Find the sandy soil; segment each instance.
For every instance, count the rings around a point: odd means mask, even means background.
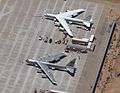
[[[90,1],[91,3],[91,1],[100,3],[113,4],[120,4],[120,0],[87,0],[85,1]]]
[[[108,51],[106,59],[101,73],[95,93],[120,93],[120,9],[111,8],[111,9],[108,15],[108,19],[111,20],[116,20],[117,22],[117,26],[114,32],[111,43],[109,47],[109,51]]]
[[[86,0],[89,1],[94,1],[103,2],[107,2],[116,3],[120,3],[120,0]]]
[[[120,4],[120,0],[102,0],[104,1],[113,2],[114,3],[118,3],[119,2]]]

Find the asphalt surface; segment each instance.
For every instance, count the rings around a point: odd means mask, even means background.
[[[92,69],[92,71],[96,70],[98,64],[94,65],[93,70],[92,67],[86,65],[92,56],[90,55],[97,55],[94,53],[98,53],[96,58],[100,59],[100,56],[104,47],[105,39],[102,40],[101,37],[107,38],[107,34],[106,37],[104,32],[102,32],[102,26],[104,26],[104,21],[100,20],[105,17],[103,15],[105,5],[93,2],[89,2],[80,0],[65,0],[67,1],[59,0],[1,0],[0,3],[0,89],[1,93],[34,93],[35,88],[37,88],[37,90],[42,89],[52,89],[69,92],[72,93],[76,93],[76,91],[79,93],[87,93],[91,83],[89,84],[87,86],[87,81],[83,80],[82,76],[88,71]],[[92,17],[94,24],[91,30],[92,31],[88,31],[75,27],[77,26],[70,26],[75,37],[81,38],[86,37],[90,37],[90,35],[95,34],[98,41],[101,41],[101,48],[96,40],[95,42],[97,46],[96,47],[95,52],[89,53],[87,54],[69,53],[67,57],[61,60],[58,64],[60,64],[64,65],[74,58],[78,58],[77,59],[75,66],[77,69],[76,73],[74,77],[71,77],[68,73],[64,72],[56,71],[52,71],[56,80],[58,84],[57,86],[53,85],[48,79],[45,79],[41,77],[40,73],[37,73],[37,69],[33,67],[26,65],[25,59],[31,58],[35,59],[39,57],[37,56],[44,56],[48,54],[53,54],[58,52],[62,52],[66,46],[64,44],[60,44],[60,45],[54,43],[55,40],[62,40],[64,36],[62,32],[59,31],[57,27],[54,27],[54,22],[49,20],[44,19],[44,14],[47,13],[54,13],[63,12],[67,10],[80,9],[78,8],[82,8],[85,9],[85,13],[81,14],[76,18],[82,18],[82,19],[88,16],[88,15],[92,15]],[[39,36],[48,37],[53,39],[53,43],[43,43],[45,42],[39,40]],[[92,83],[93,78],[91,76],[91,81]],[[101,53],[96,52],[98,51],[96,50],[101,51]],[[36,16],[38,15],[41,17],[33,17]],[[68,36],[69,42],[70,44],[70,39]],[[85,78],[88,79],[89,81],[89,78]],[[82,88],[85,87],[85,89]],[[79,58],[80,55],[80,60]],[[98,61],[100,60],[95,60]]]

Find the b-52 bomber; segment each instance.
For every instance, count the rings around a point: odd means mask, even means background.
[[[59,65],[54,63],[55,61],[59,61],[61,58],[66,57],[66,54],[62,53],[58,54],[57,54],[53,56],[52,54],[52,56],[44,57],[38,60],[28,59],[26,61],[28,66],[29,65],[34,66],[38,68],[40,70],[38,72],[42,74],[43,75],[45,75],[42,77],[46,78],[46,77],[53,83],[51,84],[57,85],[57,82],[55,80],[53,75],[50,71],[50,69],[55,70],[66,71],[72,76],[74,76],[74,74],[76,70],[76,68],[74,66],[76,59],[74,59],[65,66]]]
[[[83,19],[79,19],[73,18],[84,12],[86,10],[82,9],[78,9],[76,10],[69,11],[62,13],[61,12],[58,14],[50,14],[48,13],[44,15],[46,19],[53,20],[55,24],[55,26],[58,26],[60,30],[64,31],[64,33],[66,33],[71,37],[73,37],[73,35],[67,23],[72,24],[78,25],[82,25],[86,27],[87,29],[88,27],[88,31],[90,29],[92,24],[93,24],[92,21],[91,16],[87,16],[86,18],[82,20]]]

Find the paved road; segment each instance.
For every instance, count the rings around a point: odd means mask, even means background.
[[[63,38],[64,36],[62,32],[59,32],[57,27],[54,27],[54,22],[44,19],[43,13],[44,14],[48,12],[51,13],[58,13],[59,11],[63,12],[68,9],[69,10],[75,9],[82,8],[86,10],[87,11],[76,18],[84,18],[89,15],[93,15],[93,20],[95,24],[94,23],[93,28],[90,32],[75,27],[77,26],[70,26],[75,36],[80,38],[85,37],[90,37],[91,34],[95,34],[98,29],[97,29],[100,24],[99,22],[102,16],[101,16],[104,9],[105,4],[99,4],[94,2],[90,2],[79,0],[66,0],[68,1],[60,0],[1,0],[0,3],[0,57],[0,89],[1,93],[33,93],[33,92],[35,88],[40,89],[55,89],[68,92],[75,93],[76,89],[79,84],[78,84],[83,71],[84,65],[86,64],[89,54],[82,54],[72,53],[67,55],[69,56],[65,58],[58,63],[58,64],[62,64],[64,65],[74,58],[77,58],[76,64],[77,70],[75,77],[71,77],[68,73],[64,72],[57,71],[53,71],[53,73],[58,84],[57,86],[52,85],[50,81],[47,79],[43,79],[39,73],[36,73],[36,68],[32,67],[26,65],[25,60],[28,58],[38,58],[38,56],[44,56],[48,54],[49,53],[64,51],[65,45],[61,44],[57,45],[53,43],[51,44],[40,41],[38,39],[40,35],[44,37],[47,36],[53,38],[53,40],[58,40]],[[36,15],[40,15],[42,17],[33,17]],[[78,55],[80,55],[80,60],[78,59]]]

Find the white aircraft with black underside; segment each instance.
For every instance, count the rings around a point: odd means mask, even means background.
[[[55,24],[55,26],[58,26],[60,30],[64,31],[66,33],[71,37],[73,37],[73,35],[70,28],[69,27],[67,23],[72,24],[81,25],[81,24],[88,28],[90,28],[92,23],[91,20],[91,16],[87,16],[86,18],[82,20],[83,19],[79,19],[73,18],[84,12],[86,10],[82,9],[78,9],[76,10],[69,11],[62,13],[61,12],[58,14],[50,14],[48,13],[44,15],[46,19],[53,20]]]

